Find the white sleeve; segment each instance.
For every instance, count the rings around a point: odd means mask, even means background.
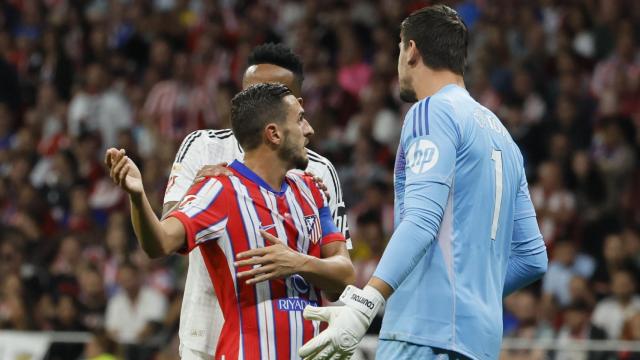
[[[329,205],[333,219],[337,227],[343,234],[345,236],[347,249],[351,250],[352,247],[347,220],[346,208],[343,201],[341,185],[336,170],[330,161],[326,160],[323,167],[323,171],[319,174],[317,176],[321,178],[327,188],[328,192],[330,196],[329,201]]]
[[[207,152],[207,145],[205,139],[207,135],[205,131],[198,130],[191,133],[184,139],[176,155],[168,181],[164,198],[164,203],[182,200],[183,197],[191,186],[198,171],[206,164]]]

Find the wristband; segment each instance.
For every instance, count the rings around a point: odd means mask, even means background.
[[[354,308],[366,315],[370,323],[379,311],[380,307],[384,305],[385,301],[384,297],[380,293],[380,292],[371,286],[367,286],[363,289],[360,289],[354,286],[349,285],[340,296],[340,300],[346,305]]]

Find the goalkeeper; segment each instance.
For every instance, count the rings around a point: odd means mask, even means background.
[[[520,151],[498,118],[469,95],[463,81],[468,35],[466,26],[455,11],[443,4],[417,10],[402,22],[398,68],[401,99],[414,104],[405,117],[395,167],[395,231],[371,280],[363,290],[349,286],[340,297],[346,306],[323,308],[306,307],[305,318],[329,322],[328,328],[298,351],[303,359],[349,359],[378,310],[388,297],[376,359],[498,359],[502,334],[502,297],[540,278],[546,270],[547,254],[530,199]]]

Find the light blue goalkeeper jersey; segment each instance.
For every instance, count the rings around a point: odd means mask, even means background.
[[[405,116],[395,169],[395,231],[374,275],[391,285],[395,291],[387,303],[380,338],[387,340],[398,340],[455,351],[475,359],[498,359],[502,336],[502,297],[541,277],[546,269],[547,259],[545,246],[539,231],[529,194],[520,151],[505,128],[494,114],[474,100],[465,89],[455,85],[447,85],[432,96],[415,103]]]

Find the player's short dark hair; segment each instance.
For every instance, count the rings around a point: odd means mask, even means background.
[[[263,64],[270,64],[278,66],[288,70],[294,74],[295,80],[300,89],[302,87],[302,83],[304,79],[303,72],[303,64],[301,60],[290,48],[283,44],[279,43],[265,43],[254,48],[247,59],[248,66]]]
[[[415,42],[425,65],[435,70],[448,70],[463,76],[466,63],[468,39],[468,29],[456,11],[445,5],[435,5],[415,11],[408,16],[401,24],[401,36],[402,44],[406,49],[411,39]]]
[[[291,90],[284,85],[276,83],[259,83],[251,86],[235,95],[231,101],[231,124],[233,133],[240,144],[245,150],[250,150],[254,149],[260,145],[262,131],[267,124],[271,122],[281,122],[285,120],[286,116],[286,108],[282,99],[288,95],[292,95]]]

